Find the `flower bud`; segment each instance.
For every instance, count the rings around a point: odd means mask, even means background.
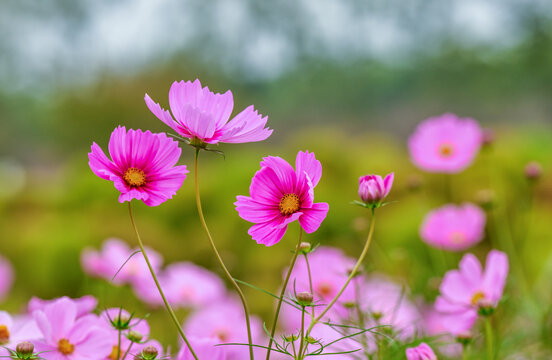
[[[306,343],[311,344],[316,344],[320,341],[317,340],[311,336],[306,336],[304,340]]]
[[[484,316],[489,316],[493,314],[495,310],[493,303],[488,300],[484,298],[481,299],[477,301],[478,311],[479,315]]]
[[[542,173],[542,167],[539,163],[535,161],[530,161],[525,167],[525,175],[527,179],[532,180],[536,180],[541,177]]]
[[[464,331],[459,333],[458,333],[456,337],[457,342],[458,342],[464,346],[468,345],[471,341],[473,337],[472,333],[468,331]]]
[[[359,182],[359,195],[365,207],[375,208],[381,206],[383,200],[386,198],[390,191],[393,184],[394,177],[394,173],[390,173],[383,179],[378,175],[368,175],[360,177]]]
[[[18,344],[17,344],[16,348],[16,352],[19,358],[27,359],[31,357],[33,355],[34,351],[34,345],[30,342],[25,341]]]
[[[133,330],[132,330],[128,332],[127,337],[131,342],[138,343],[142,340],[143,336],[140,332]]]
[[[301,242],[299,246],[299,252],[304,255],[309,253],[313,250],[311,244],[308,242]]]
[[[158,355],[158,351],[156,347],[150,345],[150,346],[145,347],[142,351],[142,356],[144,360],[155,360]]]
[[[308,292],[301,292],[297,294],[296,295],[296,299],[298,303],[302,306],[308,306],[312,305],[313,300],[313,296],[312,293]]]
[[[380,312],[379,312],[376,311],[371,313],[372,318],[376,321],[380,320],[383,316],[384,315]]]
[[[492,129],[487,128],[482,130],[481,143],[482,146],[487,147],[493,144],[496,138],[495,133]]]
[[[293,342],[300,338],[296,335],[292,334],[291,335],[283,336],[284,341],[289,342]]]

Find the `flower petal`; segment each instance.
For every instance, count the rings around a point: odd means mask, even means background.
[[[264,117],[256,111],[252,104],[238,114],[222,128],[222,134],[220,140],[221,142],[232,143],[238,143],[262,141],[269,137],[273,130],[265,127],[268,117]]]
[[[326,217],[330,206],[326,203],[314,203],[311,208],[305,209],[301,209],[303,215],[299,218],[299,222],[307,234],[308,233],[312,233],[316,231],[320,226],[322,222]]]

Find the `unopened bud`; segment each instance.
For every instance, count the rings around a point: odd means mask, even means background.
[[[458,333],[456,337],[457,342],[458,342],[464,346],[468,345],[471,341],[473,337],[472,333],[468,331],[464,331],[459,333]]]
[[[129,329],[130,325],[130,317],[126,315],[117,315],[112,319],[111,323],[113,327],[117,330],[125,330]]]
[[[541,177],[542,173],[542,167],[539,163],[535,161],[530,161],[525,167],[525,176],[530,180],[536,180]]]
[[[311,305],[313,301],[313,297],[312,293],[308,292],[301,292],[297,294],[296,295],[296,299],[298,303],[302,306],[309,306]]]
[[[312,251],[312,247],[310,243],[308,242],[301,242],[299,246],[299,251],[303,254],[307,254],[311,252]]]
[[[482,133],[481,144],[488,147],[494,143],[495,139],[496,138],[495,133],[492,129],[486,128],[487,129],[483,129]]]
[[[347,301],[342,304],[345,308],[350,309],[352,309],[356,307],[356,303],[352,301]]]
[[[131,342],[138,343],[142,340],[143,336],[140,332],[133,330],[132,330],[128,332],[127,337]]]
[[[383,315],[381,312],[372,312],[371,315],[374,320],[377,321],[381,319]]]
[[[288,342],[292,342],[296,341],[299,337],[297,335],[291,334],[293,335],[288,335],[283,337],[284,341]]]
[[[478,311],[479,315],[484,316],[489,316],[493,314],[495,310],[493,303],[488,300],[484,298],[481,299],[477,301]]]
[[[306,338],[305,336],[305,342],[307,342],[309,344],[314,344],[318,343],[318,340],[317,340],[311,336],[307,336]]]
[[[30,342],[25,341],[18,344],[17,343],[16,349],[16,353],[22,358],[26,359],[32,356],[34,352],[34,345]]]
[[[142,351],[142,356],[144,360],[155,360],[158,355],[158,351],[156,347],[150,345],[150,346],[145,347]]]

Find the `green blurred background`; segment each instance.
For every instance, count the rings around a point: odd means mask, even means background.
[[[477,201],[483,189],[492,189],[496,196],[488,227],[489,237],[473,250],[483,256],[500,234],[512,237],[534,296],[542,305],[538,327],[518,319],[511,306],[510,347],[540,354],[551,343],[549,311],[551,288],[552,179],[546,175],[552,164],[552,6],[548,1],[398,1],[325,1],[269,2],[248,0],[216,1],[47,1],[7,0],[0,3],[0,53],[0,254],[9,258],[16,268],[16,285],[1,309],[19,311],[30,297],[76,296],[91,293],[99,297],[102,306],[120,306],[148,313],[128,288],[116,288],[83,275],[78,259],[84,246],[98,247],[107,237],[118,237],[135,244],[125,205],[118,204],[114,186],[94,176],[87,166],[87,154],[93,140],[105,148],[111,131],[118,125],[164,132],[168,129],[149,112],[142,100],[145,92],[165,106],[171,82],[198,78],[215,92],[233,91],[236,111],[251,104],[268,117],[275,134],[262,144],[222,145],[226,158],[207,152],[201,158],[201,186],[206,218],[234,276],[275,292],[298,233],[294,225],[280,244],[270,248],[258,245],[247,236],[249,224],[240,219],[234,209],[235,196],[245,193],[263,155],[280,155],[293,163],[297,150],[313,150],[323,165],[324,173],[316,192],[317,200],[330,202],[330,213],[318,232],[307,237],[310,242],[337,246],[357,255],[367,230],[366,212],[349,204],[356,198],[358,176],[368,173],[397,173],[391,199],[397,202],[380,210],[375,242],[366,265],[370,271],[383,272],[412,287],[413,298],[433,301],[443,268],[419,238],[417,230],[426,211],[449,200],[443,198],[444,176],[424,174],[410,163],[406,147],[407,135],[425,118],[447,112],[472,117],[496,132],[496,143],[481,153],[473,167],[452,178],[454,202]],[[195,210],[191,178],[172,200],[154,209],[136,203],[135,216],[145,242],[163,254],[166,262],[193,261],[218,272]],[[546,174],[538,183],[528,183],[522,170],[529,160],[540,161]],[[267,319],[272,306],[267,296],[247,290],[253,309]],[[154,335],[170,344],[175,335],[166,331],[164,313],[153,311]],[[515,304],[527,295],[512,279],[509,301]],[[184,147],[182,163],[191,166],[193,150]],[[461,255],[449,255],[447,267],[454,267]],[[523,337],[516,325],[535,336]]]

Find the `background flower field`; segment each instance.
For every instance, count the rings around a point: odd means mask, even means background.
[[[226,154],[202,153],[201,189],[205,215],[224,259],[235,277],[276,293],[296,242],[299,226],[292,224],[281,243],[269,248],[256,244],[247,233],[249,226],[234,210],[235,196],[245,194],[263,156],[278,155],[291,162],[299,150],[313,151],[323,166],[323,176],[316,189],[316,199],[330,204],[330,212],[318,231],[304,240],[343,249],[350,257],[358,256],[370,224],[366,211],[350,204],[357,196],[359,175],[395,173],[395,183],[388,199],[392,203],[378,210],[378,222],[365,266],[367,273],[384,274],[409,289],[409,299],[420,307],[435,300],[444,271],[456,268],[464,253],[442,253],[422,242],[418,231],[427,212],[448,202],[480,204],[488,214],[484,240],[469,250],[483,260],[491,248],[510,251],[510,238],[519,262],[512,262],[498,325],[502,355],[521,354],[530,360],[551,357],[552,317],[552,221],[552,110],[550,106],[552,75],[552,8],[525,7],[522,37],[502,47],[475,40],[465,42],[458,38],[441,39],[435,49],[401,55],[399,63],[371,53],[332,57],[327,50],[301,56],[291,65],[269,76],[249,73],[247,65],[228,67],[217,56],[216,37],[206,37],[215,50],[194,51],[194,47],[183,47],[180,53],[165,51],[125,71],[98,60],[87,78],[79,74],[89,69],[76,63],[76,49],[67,48],[75,57],[75,64],[53,63],[51,73],[44,75],[30,62],[27,74],[15,65],[17,52],[0,57],[4,68],[13,67],[13,73],[0,73],[0,218],[0,254],[14,265],[15,284],[0,301],[0,309],[15,313],[23,311],[32,296],[47,298],[93,294],[99,299],[99,309],[122,306],[143,316],[148,312],[153,338],[175,349],[178,341],[163,309],[147,307],[128,286],[116,286],[84,274],[80,261],[83,248],[99,249],[105,239],[116,237],[135,247],[135,239],[125,206],[116,202],[117,191],[90,172],[87,155],[93,140],[105,146],[112,130],[118,124],[160,132],[168,129],[150,113],[143,101],[144,92],[166,104],[166,90],[174,80],[199,78],[215,92],[233,91],[237,109],[254,103],[275,133],[265,142],[243,145],[223,144],[218,149]],[[447,112],[474,118],[494,133],[494,143],[481,149],[473,165],[457,175],[429,174],[415,167],[410,161],[406,140],[421,120]],[[221,274],[198,221],[192,183],[189,178],[173,199],[156,208],[134,203],[134,213],[145,243],[162,255],[165,264],[188,260]],[[245,287],[252,311],[270,323],[274,302],[264,293]],[[527,180],[525,166],[535,160],[544,167],[541,179]],[[184,151],[180,162],[192,167],[193,151]],[[52,2],[50,11],[69,11],[66,4]],[[32,18],[15,5],[0,6]],[[23,41],[28,36],[21,32],[15,35]]]

